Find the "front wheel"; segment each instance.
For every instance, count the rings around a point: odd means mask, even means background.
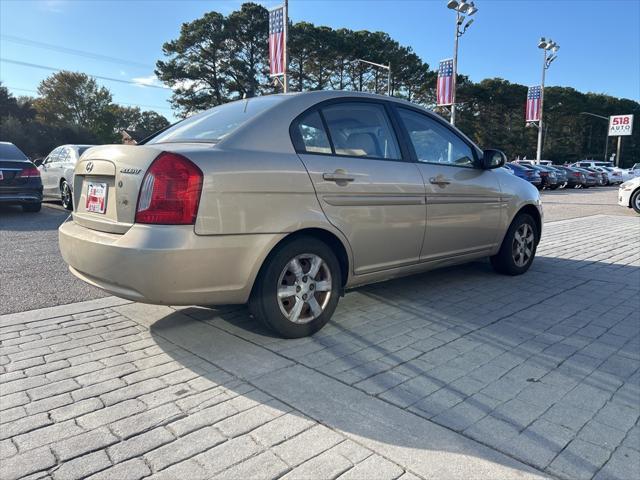
[[[539,234],[534,220],[529,214],[523,213],[519,213],[515,218],[509,228],[498,253],[490,259],[493,267],[498,273],[509,275],[519,275],[524,273],[528,270],[534,259],[539,239]]]
[[[639,214],[640,214],[640,188],[633,193],[633,194],[631,198],[631,205],[635,212]]]
[[[67,210],[72,210],[73,208],[71,188],[70,187],[66,180],[62,180],[60,188],[62,206]]]
[[[298,338],[311,335],[320,330],[330,319],[337,306],[342,284],[341,270],[336,255],[324,242],[312,237],[299,237],[283,244],[268,258],[255,285],[250,302],[250,308],[253,314],[269,327],[285,338]]]

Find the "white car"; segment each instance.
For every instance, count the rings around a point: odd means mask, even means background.
[[[636,177],[620,185],[618,199],[618,204],[625,207],[634,209],[636,213],[640,214],[640,177]]]
[[[73,190],[73,174],[76,164],[83,153],[94,145],[65,145],[55,148],[38,166],[42,180],[43,188],[43,195],[46,197],[60,199],[64,208],[68,210],[73,210],[73,204],[72,198]]]

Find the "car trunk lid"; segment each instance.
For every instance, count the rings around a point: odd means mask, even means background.
[[[96,230],[112,233],[124,233],[134,224],[138,197],[145,173],[155,158],[161,153],[160,149],[151,146],[121,145],[108,145],[93,148],[85,153],[81,161],[76,166],[74,173],[74,205],[73,220],[80,225]]]
[[[12,187],[27,183],[29,179],[27,178],[21,178],[18,176],[23,169],[33,166],[31,162],[19,160],[6,160],[0,159],[0,187]]]

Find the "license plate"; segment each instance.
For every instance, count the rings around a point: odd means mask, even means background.
[[[86,205],[86,210],[95,213],[105,213],[106,207],[107,185],[106,183],[89,183],[87,188]]]

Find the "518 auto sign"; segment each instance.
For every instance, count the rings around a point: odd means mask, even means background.
[[[614,115],[609,117],[609,136],[628,136],[632,134],[633,124],[633,115]]]

